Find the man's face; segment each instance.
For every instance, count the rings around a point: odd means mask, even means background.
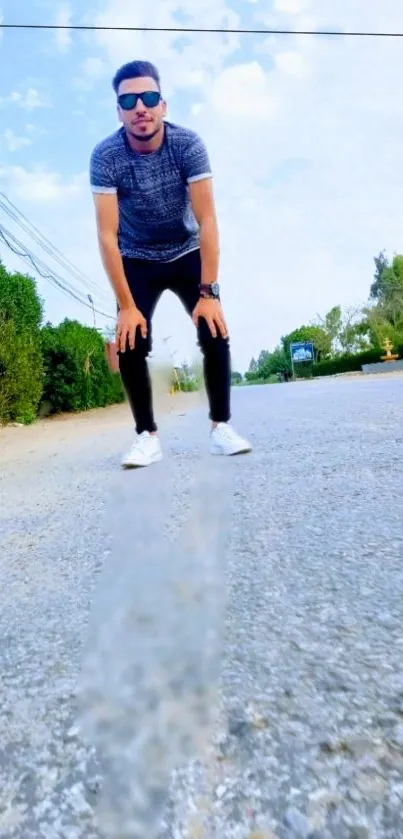
[[[145,142],[151,139],[161,130],[166,110],[166,104],[160,95],[158,85],[152,77],[142,77],[123,81],[120,85],[118,91],[118,112],[120,120],[129,134],[138,140]],[[145,94],[144,101],[132,95]]]

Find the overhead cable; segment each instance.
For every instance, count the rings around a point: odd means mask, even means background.
[[[0,29],[7,30],[37,30],[60,31],[107,32],[173,33],[184,34],[220,34],[278,36],[306,36],[329,37],[366,38],[403,38],[403,32],[360,30],[322,29],[245,28],[203,27],[192,27],[174,26],[170,27],[115,25],[117,26],[90,24],[66,24],[4,23],[0,23]]]
[[[62,292],[90,310],[98,313],[98,314],[111,320],[115,320],[116,317],[97,308],[90,302],[89,297],[77,292],[59,275],[51,269],[16,237],[0,223],[0,239],[12,252],[23,260],[27,264],[36,271],[39,276],[48,281]]]

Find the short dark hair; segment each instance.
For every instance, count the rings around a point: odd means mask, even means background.
[[[115,93],[118,93],[119,86],[124,81],[131,79],[146,77],[150,77],[154,79],[158,86],[159,90],[161,89],[161,84],[159,71],[157,69],[151,62],[145,61],[132,61],[122,66],[116,73],[112,82]]]

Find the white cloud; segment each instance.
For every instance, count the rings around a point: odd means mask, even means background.
[[[82,191],[83,183],[87,181],[87,174],[78,175],[70,181],[66,181],[57,173],[38,168],[32,170],[28,170],[21,166],[1,166],[0,171],[0,184],[3,183],[9,191],[13,193],[15,199],[32,204],[40,203],[45,204],[58,199],[64,199],[71,196],[79,197]]]
[[[96,43],[105,50],[111,72],[126,61],[146,57],[159,65],[164,81],[164,93],[169,96],[176,89],[209,86],[222,68],[223,63],[239,46],[239,36],[212,34],[208,36],[202,35],[182,36],[178,33],[128,32],[98,32],[96,38]],[[224,0],[178,0],[158,0],[152,7],[152,27],[176,27],[185,17],[187,27],[205,27],[207,22],[211,28],[236,28],[240,23],[239,15],[231,8],[231,3]],[[150,26],[150,7],[142,0],[132,0],[129,6],[127,0],[107,0],[104,10],[92,22],[100,26]]]
[[[43,96],[34,88],[28,88],[28,90],[23,93],[16,91],[14,91],[6,97],[0,98],[0,107],[13,106],[17,106],[28,111],[33,111],[39,108],[47,107],[47,102]]]
[[[75,86],[80,93],[80,101],[84,101],[83,96],[92,90],[96,84],[105,79],[110,71],[108,62],[104,59],[98,56],[88,56],[79,67],[79,72],[74,81]],[[76,113],[76,109],[74,109],[74,113]]]
[[[16,94],[19,98],[18,100],[21,107],[29,111],[35,110],[41,108],[48,106],[46,101],[37,90],[33,88],[29,88],[25,95],[21,96],[21,94]]]
[[[16,135],[12,129],[6,129],[0,138],[0,140],[9,152],[14,152],[31,145],[32,141],[30,137],[24,136],[20,136]]]
[[[307,57],[300,52],[293,50],[278,52],[275,56],[275,62],[277,67],[284,73],[290,76],[301,79],[306,78],[310,71],[310,67]]]
[[[225,115],[242,122],[251,118],[256,122],[265,121],[275,113],[278,104],[270,87],[269,76],[257,61],[246,64],[238,64],[224,69],[214,82],[210,91],[211,102],[216,111],[218,111],[221,117]]]
[[[249,120],[242,126],[225,105],[220,114],[215,91],[241,70],[229,67],[218,77],[212,90],[212,103],[195,117],[197,127],[209,143],[216,173],[216,187],[222,230],[222,269],[225,288],[228,284],[228,318],[233,327],[234,358],[246,360],[252,341],[256,353],[264,346],[272,346],[281,334],[334,305],[365,302],[373,272],[372,257],[381,249],[403,251],[403,174],[400,166],[403,105],[399,83],[403,72],[403,56],[398,42],[316,39],[296,37],[267,39],[265,48],[273,62],[273,69],[266,73],[265,87],[278,106],[261,124],[259,106],[265,101],[251,85]],[[384,28],[390,11],[390,25],[403,29],[403,6],[398,13],[396,3],[386,2],[387,8],[375,15],[372,8],[363,15],[363,5],[345,1],[337,4],[337,19],[347,28]],[[327,1],[304,3],[277,2],[283,13],[270,23],[285,28],[290,25],[283,15],[293,15],[292,27],[300,26],[298,14],[317,16],[320,25],[335,25],[335,11]],[[253,74],[263,79],[264,69],[254,65]],[[273,15],[272,6],[267,3],[267,16]],[[255,41],[260,54],[262,43]]]
[[[48,135],[48,131],[42,123],[38,124],[28,123],[26,126],[26,132],[29,137],[32,141],[37,140],[44,137]]]
[[[309,0],[275,0],[274,5],[274,12],[284,13],[292,15],[296,15],[302,13],[307,8],[309,4]]]
[[[309,19],[316,22],[313,28],[339,29],[343,31],[351,30],[374,31],[384,32],[389,31],[401,31],[403,10],[401,4],[395,0],[386,0],[382,3],[365,3],[361,0],[314,0],[275,0],[274,5],[271,0],[261,0],[258,5],[257,16],[261,21],[272,20],[273,10],[278,24],[291,24],[287,17],[295,18],[291,22],[293,28],[304,28],[303,24]]]
[[[102,78],[105,74],[107,69],[106,66],[106,62],[97,56],[95,57],[88,57],[84,62],[82,66],[83,74],[86,80],[91,82],[95,82]]]
[[[63,3],[56,11],[55,22],[55,26],[66,27],[70,26],[72,17],[71,9],[70,5]],[[63,53],[68,51],[71,45],[72,40],[71,37],[71,31],[67,29],[61,29],[56,31],[55,36],[56,44],[59,51]]]

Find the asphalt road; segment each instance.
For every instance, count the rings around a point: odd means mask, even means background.
[[[107,836],[122,839],[152,838],[157,815],[165,807],[163,837],[216,839],[397,839],[403,835],[403,510],[402,498],[403,380],[381,378],[374,380],[343,379],[234,391],[234,423],[255,444],[252,456],[222,461],[206,456],[207,432],[202,409],[167,419],[162,429],[167,460],[144,472],[120,473],[118,456],[131,437],[115,430],[69,442],[57,455],[32,456],[16,469],[9,464],[1,471],[0,648],[0,836],[9,839],[96,839],[95,810]],[[176,764],[166,803],[163,788]]]

